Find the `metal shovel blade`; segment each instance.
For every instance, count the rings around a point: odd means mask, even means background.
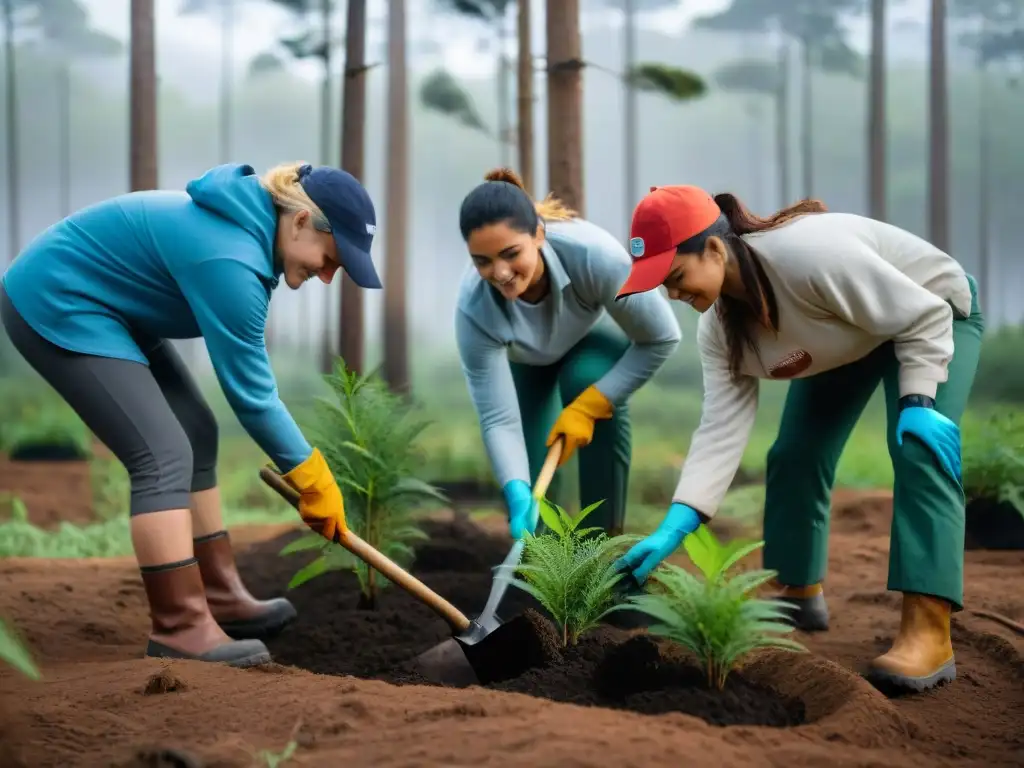
[[[467,630],[437,645],[416,657],[413,663],[420,675],[434,683],[460,687],[478,684],[482,681],[475,665],[487,666],[489,655],[486,648],[476,649],[502,624],[497,612],[510,584],[514,570],[522,556],[524,545],[523,540],[518,540],[513,545],[503,562],[497,567],[491,590],[483,611],[470,625]]]
[[[478,684],[479,679],[459,642],[452,637],[417,656],[413,661],[413,665],[418,673],[427,680],[436,684],[458,687],[466,687]]]

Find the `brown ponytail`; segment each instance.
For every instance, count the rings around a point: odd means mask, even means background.
[[[752,213],[731,193],[714,194],[714,199],[729,223],[730,232],[723,238],[737,263],[741,280],[746,296],[745,300],[722,295],[717,310],[725,332],[729,355],[729,369],[734,379],[739,377],[744,348],[758,353],[754,325],[758,324],[777,333],[779,328],[778,306],[772,287],[756,251],[743,239],[743,235],[774,229],[803,215],[826,212],[827,208],[823,202],[813,199],[802,200],[765,218],[759,217]]]
[[[551,221],[566,221],[577,217],[578,213],[567,206],[561,201],[549,193],[545,199],[539,202],[533,201],[539,218]],[[485,176],[485,181],[502,181],[512,184],[526,192],[525,186],[520,176],[512,168],[501,167],[490,170]]]

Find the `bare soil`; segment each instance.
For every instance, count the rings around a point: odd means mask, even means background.
[[[640,632],[602,627],[566,653],[547,647],[545,661],[513,678],[463,690],[417,684],[406,662],[450,634],[442,621],[394,587],[386,591],[375,611],[358,610],[352,575],[327,574],[288,594],[300,611],[298,621],[270,643],[276,664],[246,671],[206,664],[141,659],[148,627],[142,584],[132,559],[59,561],[7,560],[0,563],[0,611],[30,643],[45,677],[36,683],[0,667],[0,766],[250,766],[261,748],[280,753],[291,739],[298,747],[289,765],[456,766],[779,766],[1024,766],[1024,637],[1007,625],[971,612],[979,609],[1024,622],[1024,551],[974,551],[967,553],[966,609],[953,618],[958,680],[928,694],[888,699],[858,676],[863,664],[887,648],[899,625],[899,597],[885,591],[891,502],[887,494],[836,493],[827,592],[832,613],[830,632],[797,636],[812,653],[769,652],[757,655],[735,675],[722,696],[706,692],[686,656]],[[417,575],[469,614],[481,609],[489,583],[489,569],[505,555],[509,540],[454,515],[432,522],[434,537],[418,558]],[[276,529],[238,531],[239,558],[250,587],[261,597],[279,593],[306,558],[275,554],[293,534]],[[546,626],[528,611],[521,616],[543,641]],[[505,617],[531,605],[519,594]]]
[[[27,508],[29,521],[40,527],[52,528],[62,521],[74,523],[85,523],[95,521],[89,465],[87,461],[12,461],[5,454],[0,454],[0,496],[19,497]],[[0,520],[9,517],[9,503],[0,497]]]

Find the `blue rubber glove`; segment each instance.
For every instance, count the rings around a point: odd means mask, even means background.
[[[533,534],[537,525],[539,514],[539,508],[537,502],[533,497],[530,487],[525,481],[516,479],[508,482],[503,488],[503,492],[509,511],[509,521],[510,533],[513,539],[517,540],[522,538],[525,532]]]
[[[618,571],[630,571],[638,584],[643,584],[652,570],[679,547],[685,537],[697,529],[701,522],[698,514],[692,507],[674,501],[656,530],[631,548],[616,564]]]
[[[898,445],[902,446],[904,435],[909,434],[915,436],[933,452],[943,470],[958,482],[961,482],[961,435],[958,427],[952,420],[935,410],[933,399],[920,396],[908,396],[900,400],[904,406],[900,413],[896,430],[896,438]]]

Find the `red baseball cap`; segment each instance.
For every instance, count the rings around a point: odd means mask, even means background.
[[[629,248],[633,263],[630,275],[619,291],[616,298],[653,290],[663,283],[670,271],[678,245],[708,229],[721,216],[721,210],[710,194],[701,188],[687,185],[652,187],[636,207],[632,219]]]

